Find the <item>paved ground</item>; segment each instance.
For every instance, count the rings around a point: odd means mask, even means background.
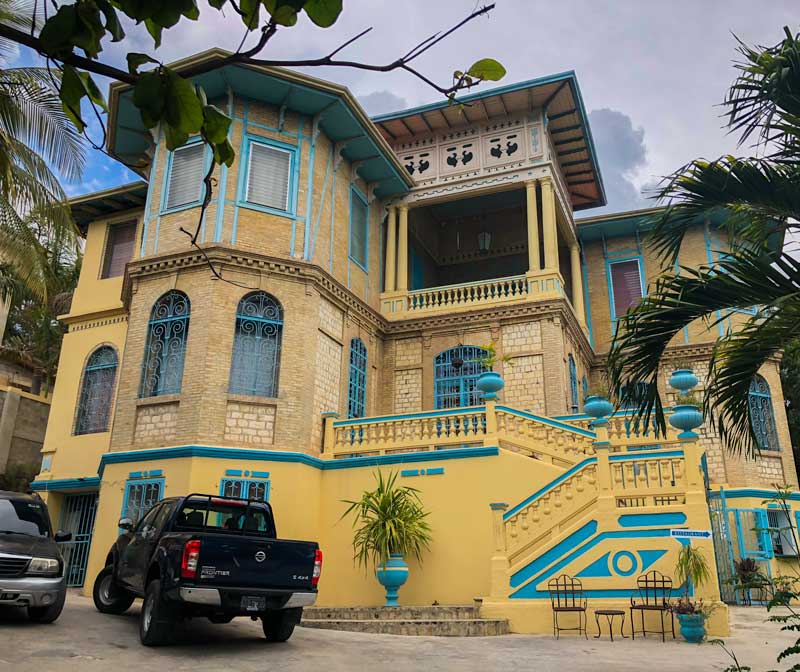
[[[289,643],[269,644],[263,638],[260,624],[239,618],[228,625],[214,625],[199,619],[182,629],[173,647],[148,650],[139,644],[137,630],[139,607],[135,604],[127,614],[119,617],[99,615],[88,598],[72,593],[60,619],[55,624],[43,626],[28,623],[23,612],[0,610],[0,670],[17,672],[66,671],[141,672],[145,670],[192,671],[262,671],[268,667],[287,672],[321,669],[327,672],[360,670],[402,672],[406,670],[484,672],[495,670],[523,670],[571,672],[613,672],[722,670],[729,662],[722,650],[712,644],[692,645],[681,642],[592,640],[515,635],[486,638],[444,638],[373,635],[298,628]],[[734,609],[735,631],[727,640],[743,664],[750,664],[755,672],[775,668],[775,654],[794,638],[778,632],[775,625],[763,622],[763,608]]]

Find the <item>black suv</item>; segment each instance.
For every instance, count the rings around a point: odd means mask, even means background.
[[[64,574],[64,561],[56,543],[71,540],[71,533],[53,534],[46,505],[38,496],[0,490],[0,606],[27,607],[29,618],[34,621],[48,623],[55,621],[63,609],[66,593],[66,584]]]

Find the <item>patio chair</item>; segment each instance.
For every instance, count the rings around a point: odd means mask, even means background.
[[[670,602],[673,585],[672,579],[655,570],[637,577],[636,595],[632,596],[630,605],[632,638],[635,638],[636,630],[634,618],[635,610],[641,614],[641,628],[640,632],[646,639],[646,634],[660,634],[664,642],[666,632],[665,623],[665,614],[669,616],[673,640],[675,637],[674,618]],[[646,630],[645,616],[646,612],[659,613],[661,625],[660,630]]]
[[[553,615],[553,627],[554,635],[558,640],[561,631],[577,631],[588,639],[586,628],[587,618],[587,599],[584,594],[581,581],[565,574],[563,574],[548,582],[548,587]],[[559,614],[576,614],[578,618],[578,627],[561,627],[559,623]]]

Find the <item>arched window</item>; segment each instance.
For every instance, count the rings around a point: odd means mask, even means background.
[[[83,374],[74,434],[79,435],[107,431],[110,411],[114,393],[118,360],[115,349],[110,346],[101,346],[94,351],[87,361]]]
[[[568,357],[569,381],[570,385],[570,396],[571,412],[577,413],[579,409],[579,400],[578,381],[576,364],[573,355],[570,353]]]
[[[165,294],[154,303],[149,322],[140,388],[140,398],[180,393],[181,386],[190,313],[190,303],[188,297],[182,292],[173,290]]]
[[[436,356],[434,362],[435,388],[434,392],[435,408],[440,409],[446,409],[478,405],[481,400],[479,391],[476,386],[477,380],[481,373],[487,370],[481,361],[486,355],[486,351],[482,347],[460,345],[442,352]]]
[[[348,408],[348,418],[360,418],[365,416],[366,408],[367,354],[366,346],[360,338],[352,338],[350,344],[349,377]]]
[[[756,437],[758,446],[761,450],[780,450],[770,389],[768,384],[762,376],[756,375],[751,383],[748,395],[750,418]]]
[[[587,377],[584,375],[582,378],[582,393],[584,400],[588,395],[589,386]]]
[[[272,296],[264,292],[254,292],[243,297],[239,303],[237,310],[229,389],[231,393],[251,396],[268,397],[276,397],[278,393],[283,320],[283,312],[281,304]]]

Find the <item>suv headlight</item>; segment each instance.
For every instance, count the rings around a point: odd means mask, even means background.
[[[26,573],[33,575],[46,575],[53,576],[58,575],[60,568],[59,560],[50,558],[39,558],[33,557],[30,562]]]

